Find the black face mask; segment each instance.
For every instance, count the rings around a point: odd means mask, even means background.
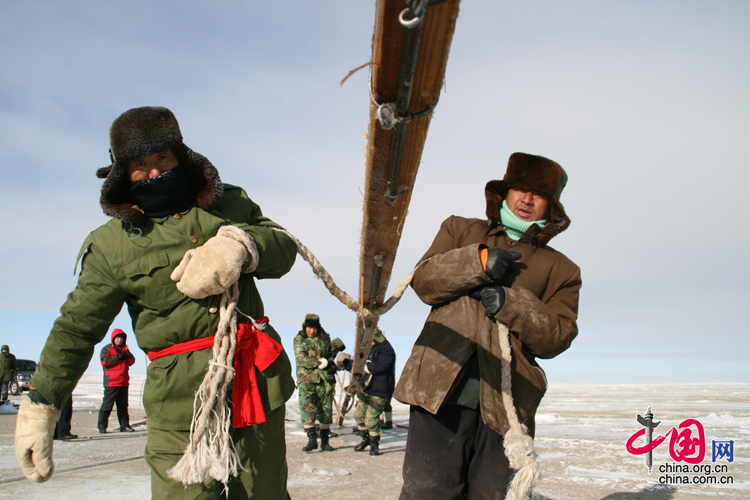
[[[161,217],[184,211],[194,202],[190,194],[190,179],[186,168],[180,164],[157,177],[131,182],[127,193],[128,201],[134,203],[143,210],[148,218]]]

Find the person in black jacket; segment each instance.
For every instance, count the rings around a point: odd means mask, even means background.
[[[355,451],[363,451],[369,446],[371,455],[380,455],[379,448],[381,429],[381,423],[380,416],[383,411],[387,401],[393,394],[395,386],[395,353],[391,345],[386,339],[382,331],[378,329],[373,339],[372,347],[366,364],[365,373],[370,375],[358,397],[358,401],[355,413],[355,419],[363,440],[355,447]],[[347,371],[351,369],[352,360],[344,360]]]

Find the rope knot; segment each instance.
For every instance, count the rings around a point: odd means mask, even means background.
[[[397,116],[397,112],[395,103],[386,103],[377,105],[376,117],[384,130],[391,130],[402,120]]]

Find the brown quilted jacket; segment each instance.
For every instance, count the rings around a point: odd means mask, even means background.
[[[521,253],[522,257],[518,262],[519,272],[511,286],[505,288],[506,302],[497,317],[512,332],[512,393],[520,420],[527,425],[533,437],[535,412],[548,386],[544,372],[536,362],[536,358],[551,358],[566,350],[577,334],[576,322],[581,281],[580,269],[564,255],[547,246],[532,246],[526,236],[517,242],[508,237],[496,222],[452,216],[444,222],[431,247],[423,257],[412,281],[413,288],[421,300],[433,307],[406,363],[394,394],[395,398],[404,403],[419,406],[435,414],[462,379],[463,369],[476,348],[480,364],[480,405],[484,423],[502,435],[508,430],[508,423],[501,397],[501,355],[497,325],[487,317],[480,302],[467,296],[474,287],[492,284],[479,262],[479,246],[498,247]]]

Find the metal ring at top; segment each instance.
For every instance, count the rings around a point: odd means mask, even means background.
[[[412,29],[416,27],[423,21],[423,17],[416,16],[409,20],[406,20],[404,16],[406,13],[411,11],[408,7],[399,14],[399,21],[401,25],[408,29]]]

